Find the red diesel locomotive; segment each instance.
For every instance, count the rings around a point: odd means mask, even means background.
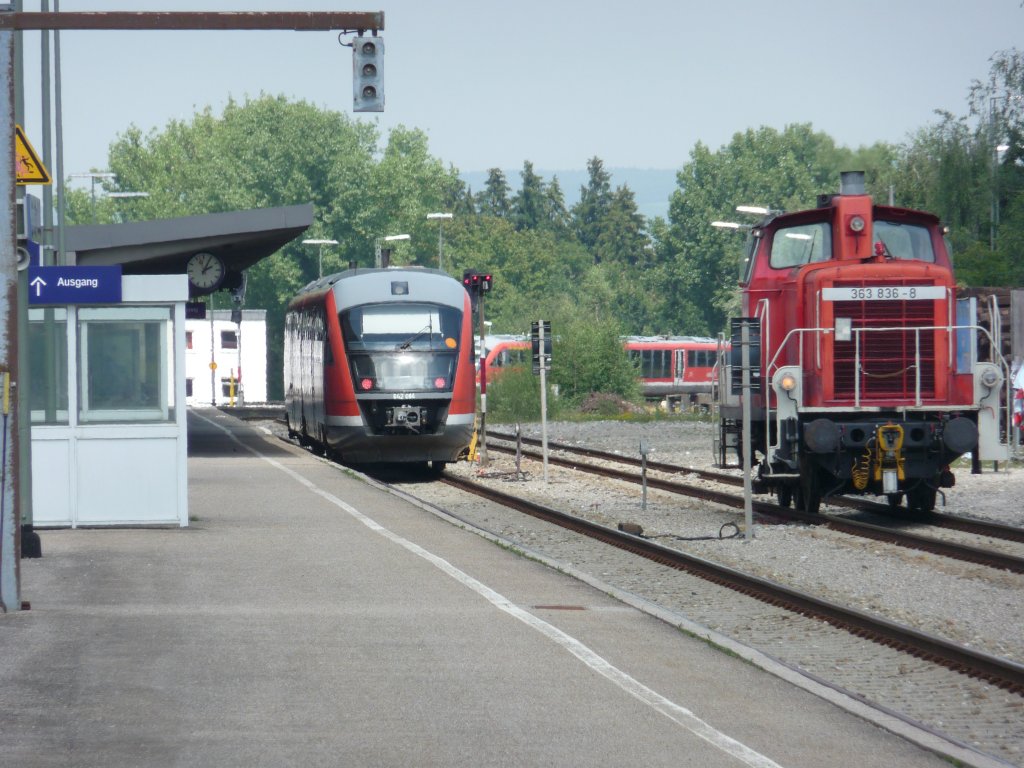
[[[968,451],[985,460],[1006,460],[1008,451],[1000,436],[1001,395],[1007,375],[1003,361],[978,362],[976,350],[979,329],[971,305],[957,301],[952,265],[938,218],[923,212],[874,204],[865,191],[862,173],[845,173],[840,194],[820,196],[818,208],[771,217],[752,230],[741,286],[744,316],[754,331],[750,351],[752,365],[760,366],[750,398],[751,463],[761,456],[754,491],[776,493],[780,502],[815,514],[823,497],[847,493],[884,495],[895,508],[906,498],[907,508],[920,512],[933,510],[938,489],[954,484],[950,463]],[[730,352],[722,352],[717,400],[720,429],[716,436],[719,459],[733,446],[742,455],[743,402],[740,381],[742,347],[734,333]]]
[[[284,356],[285,401],[289,434],[331,453],[346,463],[399,462],[430,462],[438,470],[468,451],[475,423],[475,395],[471,299],[461,283],[442,272],[433,269],[388,267],[381,269],[354,269],[322,278],[305,287],[289,304],[285,323]]]

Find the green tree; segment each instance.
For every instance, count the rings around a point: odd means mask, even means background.
[[[610,174],[604,169],[602,160],[596,156],[588,160],[587,167],[589,176],[587,185],[581,187],[579,200],[572,210],[577,236],[588,249],[594,249],[603,230],[605,217],[611,206],[612,199]]]
[[[512,219],[517,230],[537,229],[541,228],[549,221],[547,187],[542,177],[535,173],[531,162],[525,160],[521,176],[521,187],[512,200]]]
[[[544,205],[544,209],[546,213],[546,219],[543,226],[555,232],[559,237],[566,238],[572,237],[571,228],[571,215],[565,204],[565,197],[556,175],[546,187],[546,199]]]
[[[601,227],[597,239],[592,248],[596,263],[611,263],[636,267],[645,267],[649,265],[653,256],[650,239],[645,230],[646,224],[645,219],[638,211],[633,193],[627,186],[621,186],[616,189],[611,198],[610,203],[601,221]]]
[[[612,393],[628,400],[637,400],[639,396],[639,384],[636,371],[624,351],[621,339],[621,328],[617,320],[608,315],[596,320],[585,313],[568,313],[552,320],[552,379],[558,386],[560,394],[569,403],[575,405],[594,392]]]
[[[511,209],[510,194],[511,190],[503,171],[498,168],[491,168],[488,172],[488,176],[484,189],[480,194],[477,200],[477,209],[481,215],[507,218],[510,214]]]

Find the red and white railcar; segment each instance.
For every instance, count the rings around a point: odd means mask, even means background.
[[[627,354],[638,371],[643,395],[648,399],[664,399],[670,403],[707,404],[715,378],[718,346],[716,339],[688,336],[632,336],[622,339]]]
[[[289,433],[305,442],[317,444],[347,463],[395,462],[430,462],[439,468],[467,453],[476,420],[471,301],[462,283],[435,269],[389,267],[382,269],[356,269],[329,276],[308,285],[290,302],[286,317],[284,347],[284,386]]]

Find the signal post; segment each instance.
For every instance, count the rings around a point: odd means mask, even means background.
[[[487,376],[486,359],[487,355],[486,346],[486,329],[484,319],[484,302],[482,297],[492,289],[493,279],[491,273],[482,273],[474,269],[464,270],[463,279],[463,284],[470,296],[472,306],[478,314],[480,345],[480,393],[481,405],[478,454],[481,467],[487,467],[488,461],[486,442],[486,392]]]

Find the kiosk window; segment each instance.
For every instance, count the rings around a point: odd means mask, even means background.
[[[79,317],[79,417],[82,422],[166,421],[173,419],[173,391],[172,324],[169,310],[152,308],[106,308],[102,309],[80,309]]]
[[[29,309],[29,329],[28,336],[29,358],[29,398],[32,423],[57,425],[69,422],[68,401],[68,361],[67,310],[63,308]]]

